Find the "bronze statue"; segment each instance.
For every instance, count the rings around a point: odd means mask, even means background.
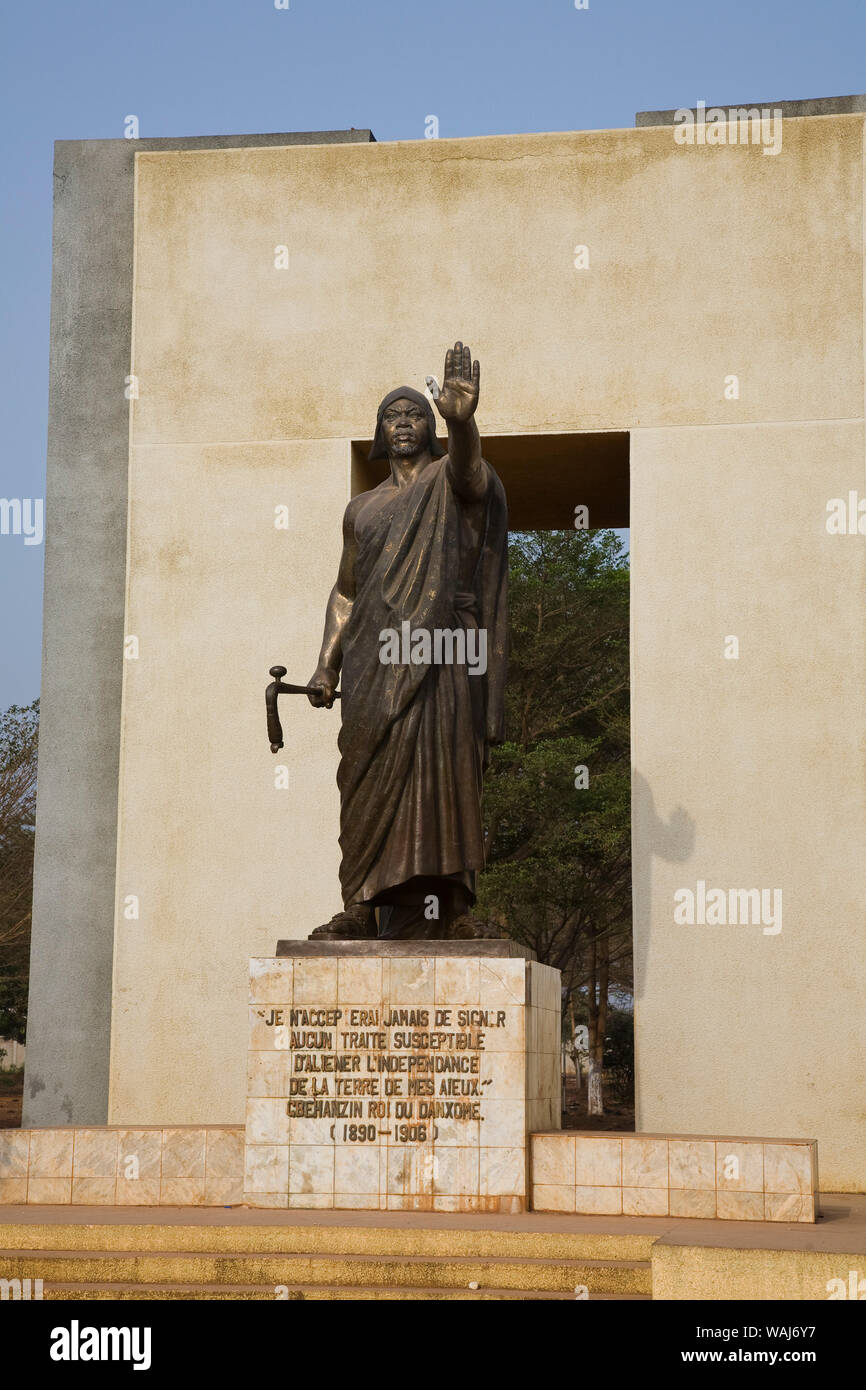
[[[441,938],[495,934],[471,916],[476,874],[485,865],[480,796],[491,745],[503,740],[507,634],[507,510],[503,485],[483,456],[474,417],[479,395],[480,365],[459,341],[446,355],[443,386],[427,378],[437,409],[449,429],[447,454],[436,438],[435,416],[427,397],[407,386],[391,391],[380,404],[370,459],[388,456],[391,477],[348,503],[343,522],[343,554],[328,604],[320,658],[307,692],[312,705],[331,708],[341,678],[340,787],[343,910],[313,933],[314,938]]]

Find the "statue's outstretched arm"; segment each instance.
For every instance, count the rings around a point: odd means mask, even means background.
[[[466,501],[479,501],[485,496],[489,479],[481,451],[481,442],[474,416],[478,401],[480,385],[480,362],[472,362],[470,348],[458,341],[446,353],[443,386],[437,389],[434,379],[428,378],[437,408],[448,427],[448,455],[447,474],[456,494]]]

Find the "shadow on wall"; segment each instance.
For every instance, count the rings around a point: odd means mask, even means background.
[[[632,871],[634,979],[635,1000],[640,999],[647,970],[651,921],[652,863],[654,856],[673,864],[684,862],[691,857],[695,843],[696,823],[683,807],[677,806],[667,823],[657,814],[650,785],[640,771],[632,770]]]

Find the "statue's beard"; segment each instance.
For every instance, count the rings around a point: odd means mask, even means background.
[[[404,441],[395,441],[392,447],[392,453],[395,457],[404,458],[411,458],[423,453],[423,447],[414,441],[406,440]]]

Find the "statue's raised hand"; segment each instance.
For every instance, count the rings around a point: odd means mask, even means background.
[[[458,341],[453,348],[446,352],[443,384],[437,393],[435,379],[427,378],[437,409],[444,420],[449,423],[466,423],[473,415],[478,404],[480,376],[480,365],[478,361],[472,362],[470,348]]]

